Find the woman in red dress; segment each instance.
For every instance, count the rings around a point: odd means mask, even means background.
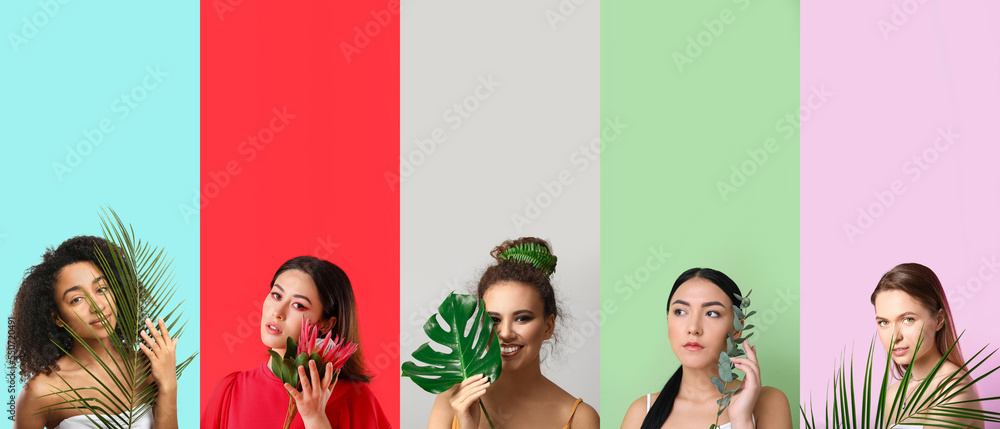
[[[283,383],[271,372],[269,358],[253,369],[230,374],[221,380],[212,393],[202,417],[202,428],[277,428],[284,422],[289,392],[294,392],[297,413],[290,427],[299,429],[342,428],[389,428],[388,421],[375,397],[367,385],[371,377],[367,372],[361,350],[354,294],[348,277],[339,267],[327,261],[308,256],[300,256],[285,262],[275,273],[262,309],[261,324],[261,338],[264,345],[283,356],[287,337],[298,340],[303,317],[315,322],[324,335],[331,330],[342,339],[359,344],[359,348],[342,368],[335,384],[329,376],[325,382],[314,383],[300,392]],[[331,373],[329,365],[326,372]]]

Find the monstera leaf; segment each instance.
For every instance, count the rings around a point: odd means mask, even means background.
[[[412,353],[413,358],[427,365],[421,366],[409,361],[402,364],[403,376],[407,376],[419,386],[430,393],[439,394],[446,391],[470,376],[482,374],[493,382],[500,376],[501,364],[499,341],[493,333],[493,321],[486,313],[484,303],[473,296],[451,293],[438,308],[440,317],[448,324],[446,328],[439,323],[437,315],[431,316],[424,326],[424,330],[432,341],[451,349],[447,354],[430,348],[429,343],[425,343]]]

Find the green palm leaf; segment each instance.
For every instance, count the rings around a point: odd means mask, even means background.
[[[430,393],[439,394],[446,391],[470,376],[481,374],[494,381],[500,376],[501,366],[499,341],[493,333],[493,320],[486,314],[484,303],[472,296],[452,293],[439,307],[439,314],[448,324],[447,329],[441,326],[436,315],[430,317],[424,326],[424,330],[433,342],[452,349],[447,353],[431,349],[429,342],[422,345],[411,355],[418,361],[427,365],[421,367],[409,360],[402,365],[403,376],[409,377],[419,386]]]
[[[440,352],[431,348],[429,343],[423,344],[411,355],[418,361],[427,365],[421,366],[409,361],[402,364],[402,375],[409,378],[426,391],[436,394],[443,393],[470,376],[482,374],[491,381],[497,380],[501,371],[501,362],[499,340],[493,332],[493,319],[486,314],[484,302],[470,295],[451,293],[439,307],[439,313],[430,317],[424,326],[424,330],[431,340],[450,349],[448,353]],[[495,427],[481,399],[478,402],[491,428]],[[448,329],[442,327],[437,318],[438,314],[448,325]]]
[[[1000,423],[1000,413],[978,408],[986,402],[996,400],[1000,397],[981,398],[963,401],[951,401],[958,395],[973,387],[977,383],[998,370],[1000,366],[995,366],[967,382],[968,375],[979,372],[980,368],[995,354],[996,350],[982,357],[986,347],[982,348],[961,367],[939,384],[934,384],[935,377],[941,369],[958,340],[947,350],[933,368],[906,399],[911,379],[909,367],[905,372],[894,397],[888,398],[889,370],[891,366],[891,354],[887,354],[881,385],[872,383],[874,360],[875,339],[873,337],[865,367],[860,403],[855,402],[855,392],[853,362],[847,368],[844,356],[834,378],[832,391],[834,399],[832,409],[827,410],[824,426],[818,426],[812,404],[809,404],[809,415],[803,405],[799,407],[806,428],[885,428],[895,424],[915,423],[928,427],[961,428],[973,427],[955,421],[960,418],[978,422]],[[913,354],[918,352],[922,342],[919,338]],[[874,415],[871,408],[873,399],[875,403]],[[857,420],[859,407],[861,419]],[[872,390],[879,385],[879,392]]]
[[[170,303],[177,291],[170,260],[166,259],[165,251],[138,240],[131,226],[126,226],[111,208],[102,210],[101,223],[103,234],[111,250],[108,256],[95,247],[100,266],[113,293],[116,308],[117,326],[113,329],[92,296],[87,292],[86,299],[92,311],[99,315],[102,325],[110,339],[111,349],[102,343],[101,350],[93,350],[82,337],[63,322],[75,343],[83,345],[100,368],[86,368],[66,349],[59,348],[80,366],[94,381],[95,387],[74,387],[59,376],[66,387],[50,385],[54,392],[44,396],[57,396],[61,401],[35,411],[41,413],[50,411],[72,409],[83,413],[94,424],[103,428],[128,428],[151,410],[156,397],[157,387],[152,380],[150,363],[139,350],[138,345],[143,342],[139,334],[145,327],[144,320],[163,318],[172,338],[181,338],[186,326],[186,321],[179,323],[183,315],[180,302],[175,304]],[[176,374],[178,378],[195,357],[196,352],[176,365]],[[100,356],[118,356],[118,359],[100,359]]]

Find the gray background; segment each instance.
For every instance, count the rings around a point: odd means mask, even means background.
[[[401,361],[412,360],[410,353],[427,339],[421,328],[449,291],[470,292],[492,259],[488,252],[505,239],[534,235],[549,240],[560,261],[552,280],[566,316],[557,324],[558,343],[553,353],[543,353],[542,373],[566,390],[599,410],[599,335],[590,316],[599,307],[599,164],[594,160],[584,167],[580,151],[600,133],[599,78],[599,5],[598,1],[563,2],[564,19],[553,28],[545,12],[559,10],[559,1],[500,3],[435,2],[419,0],[403,3],[401,22],[401,187],[401,250],[400,309]],[[403,428],[425,428],[434,397],[405,378],[401,380],[401,422]],[[450,106],[474,94],[481,76],[502,83],[458,128],[444,117]],[[526,216],[527,199],[536,200],[544,193],[553,201],[532,220]],[[561,170],[573,180],[556,195],[545,190],[542,183],[558,181]],[[421,149],[414,141],[429,138],[437,127],[448,137],[443,143]],[[511,218],[516,213],[531,221],[518,230]]]

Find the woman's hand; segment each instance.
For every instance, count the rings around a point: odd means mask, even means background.
[[[176,368],[176,345],[179,339],[172,339],[162,318],[158,320],[159,329],[147,318],[145,324],[151,335],[141,330],[140,335],[146,344],[139,343],[139,347],[149,360],[151,364],[151,374],[160,392],[176,392],[177,385]]]
[[[330,428],[331,424],[326,414],[326,407],[336,382],[337,372],[333,371],[331,363],[327,362],[323,379],[319,380],[319,373],[315,361],[309,360],[310,377],[306,376],[304,367],[298,366],[299,379],[303,390],[300,392],[288,383],[284,383],[285,390],[291,395],[295,402],[297,410],[307,428]]]
[[[453,410],[458,420],[461,429],[475,429],[479,427],[481,412],[478,401],[485,393],[491,382],[481,374],[477,374],[462,381],[459,388],[453,394],[450,401]]]
[[[744,348],[747,354],[745,358],[731,358],[731,362],[739,369],[746,374],[741,387],[731,397],[728,411],[733,429],[742,428],[754,428],[753,412],[762,387],[759,364],[757,360],[755,347],[750,346],[749,342],[744,342]]]

